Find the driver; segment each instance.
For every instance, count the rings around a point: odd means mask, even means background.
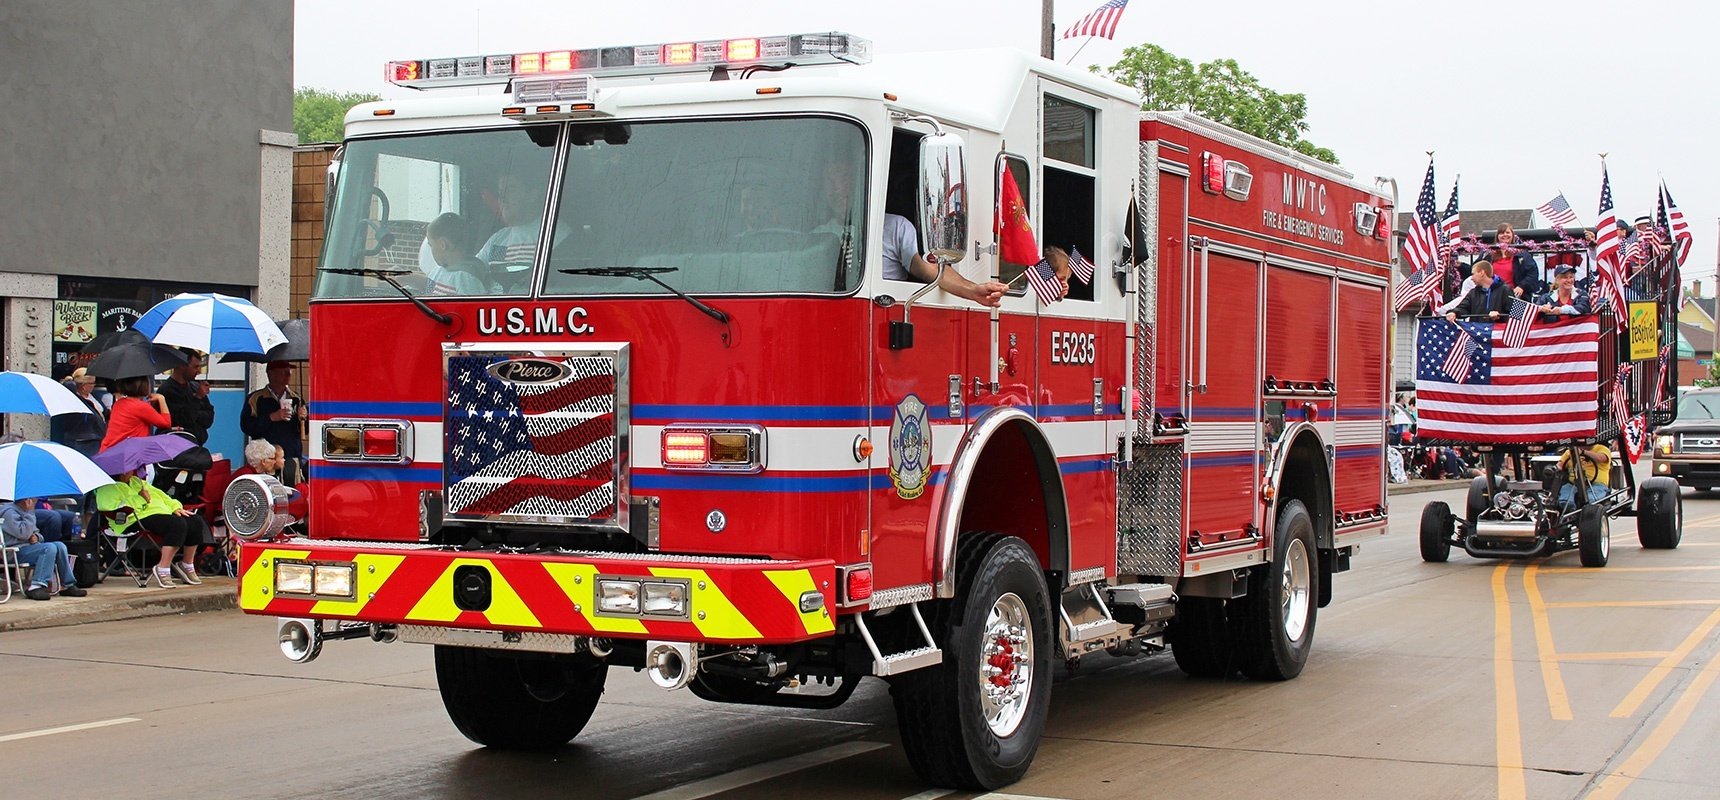
[[[1611,457],[1612,451],[1606,445],[1597,443],[1587,450],[1568,449],[1560,456],[1559,467],[1565,474],[1565,481],[1559,490],[1559,502],[1561,507],[1567,511],[1574,508],[1575,487],[1578,478],[1577,465],[1573,459],[1574,453],[1581,462],[1582,476],[1588,487],[1585,496],[1585,504],[1598,502],[1610,492]]]
[[[544,192],[522,179],[507,173],[498,180],[497,198],[498,210],[504,226],[491,235],[478,250],[478,257],[494,266],[505,266],[512,270],[529,269],[535,259],[542,222]]]

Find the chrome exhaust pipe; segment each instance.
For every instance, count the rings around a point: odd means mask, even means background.
[[[302,664],[315,660],[320,654],[324,639],[320,621],[311,619],[293,618],[278,618],[277,623],[277,633],[281,652],[289,661]]]
[[[697,655],[692,644],[679,642],[652,641],[647,643],[646,671],[651,680],[658,686],[666,690],[674,690],[684,688],[691,682],[697,671]]]

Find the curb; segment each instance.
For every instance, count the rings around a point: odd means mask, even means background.
[[[1467,487],[1467,483],[1459,480],[1445,481],[1413,482],[1406,484],[1388,484],[1388,495],[1413,494],[1456,489],[1462,489]]]
[[[62,610],[51,607],[55,602],[64,602],[58,598],[45,603],[41,613],[20,613],[18,619],[10,619],[0,616],[0,632],[49,628],[83,624],[231,609],[237,607],[236,594],[231,585],[216,587],[219,591],[188,592],[176,595],[167,591],[142,597],[127,597],[114,600],[69,604]]]

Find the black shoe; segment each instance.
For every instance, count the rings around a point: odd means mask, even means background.
[[[43,585],[33,585],[28,587],[25,593],[26,597],[32,600],[45,601],[50,599],[51,594],[47,586]]]
[[[58,594],[67,597],[84,597],[89,593],[84,589],[74,585],[70,585],[63,588]]]

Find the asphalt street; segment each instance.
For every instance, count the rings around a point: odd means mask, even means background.
[[[1462,500],[1454,491],[1393,497],[1392,534],[1364,547],[1318,620],[1314,657],[1301,678],[1282,684],[1187,679],[1166,655],[1129,660],[1104,657],[1055,682],[1051,721],[1034,768],[1009,796],[1056,798],[1228,798],[1276,794],[1329,798],[1583,797],[1680,798],[1720,796],[1712,743],[1720,738],[1720,635],[1720,495],[1686,495],[1684,544],[1674,552],[1639,549],[1633,519],[1616,521],[1610,566],[1583,570],[1574,551],[1537,562],[1489,562],[1454,553],[1450,564],[1421,563],[1414,529],[1424,502]],[[576,743],[552,755],[511,755],[480,750],[459,735],[442,713],[428,647],[332,642],[312,665],[291,665],[277,654],[272,620],[226,611],[0,634],[0,678],[10,691],[0,722],[0,783],[8,797],[149,797],[584,798],[818,797],[889,800],[968,797],[922,786],[903,759],[885,686],[872,680],[841,710],[821,712],[709,705],[684,692],[666,693],[630,671],[612,671],[605,700]]]

